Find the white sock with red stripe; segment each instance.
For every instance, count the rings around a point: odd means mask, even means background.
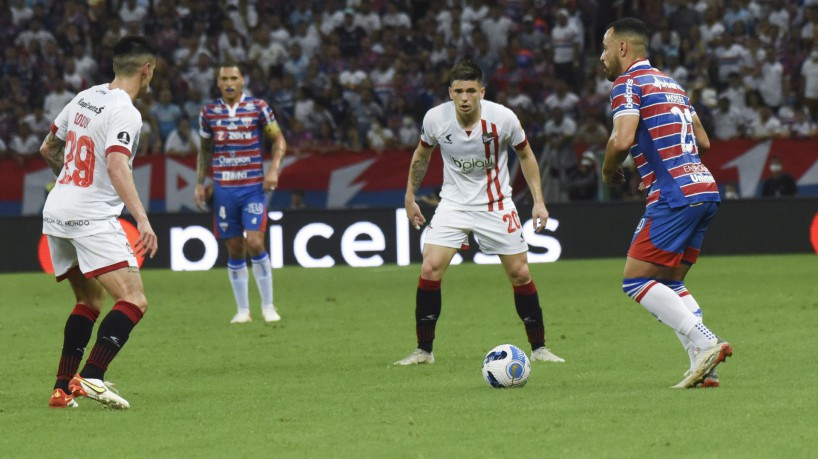
[[[683,281],[672,281],[662,280],[661,282],[671,288],[681,298],[685,305],[699,320],[699,323],[703,321],[702,311],[695,299],[686,288]],[[695,351],[696,349],[691,340],[678,332],[676,332],[678,338],[688,354],[691,368],[693,368],[695,364]]]
[[[623,291],[643,306],[661,322],[669,326],[692,342],[695,347],[700,349],[712,347],[717,341],[715,335],[700,322],[699,318],[690,311],[683,300],[678,296],[674,290],[654,279],[646,278],[625,278],[623,282]]]

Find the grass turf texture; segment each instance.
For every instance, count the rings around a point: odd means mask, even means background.
[[[720,368],[722,388],[709,390],[670,390],[687,367],[687,357],[673,332],[624,295],[619,287],[623,260],[564,261],[531,267],[545,312],[548,344],[567,364],[534,363],[528,386],[518,390],[493,390],[481,379],[481,357],[494,346],[508,341],[531,352],[514,309],[512,293],[500,266],[453,265],[443,283],[443,309],[438,328],[434,365],[402,368],[390,365],[414,349],[414,299],[419,267],[309,269],[289,268],[275,271],[276,301],[284,321],[271,326],[262,322],[255,287],[250,283],[255,323],[229,326],[234,307],[225,269],[189,273],[147,270],[143,273],[151,308],[107,373],[133,406],[129,412],[107,411],[85,398],[75,410],[52,410],[46,407],[60,350],[64,320],[72,305],[68,287],[43,274],[11,274],[0,276],[3,318],[0,327],[5,382],[0,389],[0,455],[8,457],[164,457],[495,457],[813,457],[818,438],[815,352],[818,296],[815,255],[750,257],[704,257],[688,277],[687,286],[703,307],[706,324],[735,344],[735,355]]]

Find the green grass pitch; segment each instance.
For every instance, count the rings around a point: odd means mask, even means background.
[[[143,271],[151,308],[107,373],[133,407],[125,412],[107,411],[85,398],[75,410],[51,410],[47,406],[62,340],[62,327],[72,304],[69,287],[44,274],[8,274],[0,276],[0,344],[4,381],[0,388],[0,456],[28,458],[111,457],[481,458],[486,457],[634,458],[639,457],[815,457],[818,444],[818,366],[814,365],[818,342],[818,258],[814,255],[702,258],[686,283],[702,306],[706,323],[735,346],[735,355],[720,367],[721,389],[671,391],[687,366],[687,358],[673,332],[620,292],[623,260],[583,260],[531,266],[546,318],[548,344],[567,364],[535,363],[526,388],[494,391],[481,380],[482,356],[494,346],[508,341],[530,352],[501,266],[453,265],[443,282],[443,310],[438,326],[434,365],[402,368],[390,365],[414,349],[414,299],[419,267],[303,269],[287,268],[275,271],[275,296],[283,321],[273,326],[262,323],[257,293],[251,279],[251,301],[256,322],[229,326],[234,304],[224,267],[208,272]]]

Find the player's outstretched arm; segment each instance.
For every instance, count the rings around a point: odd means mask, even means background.
[[[515,149],[520,161],[520,166],[529,188],[532,198],[533,203],[532,214],[532,219],[534,226],[536,232],[540,232],[545,228],[549,215],[548,211],[545,205],[543,196],[539,166],[529,142],[520,150]]]
[[[286,140],[277,122],[273,121],[265,126],[264,132],[267,137],[273,139],[272,154],[272,161],[264,179],[263,187],[265,191],[272,191],[278,186],[279,172],[281,162],[286,152],[287,146]]]
[[[111,152],[107,158],[107,170],[114,188],[135,220],[140,234],[135,246],[137,256],[143,257],[148,254],[152,259],[158,248],[157,236],[151,226],[144,208],[139,198],[133,178],[127,156],[123,153]]]
[[[45,138],[39,150],[41,155],[45,160],[56,176],[59,176],[64,165],[64,153],[65,141],[58,139],[53,133],[49,132]]]
[[[207,210],[205,202],[206,198],[204,185],[207,174],[211,164],[213,151],[213,138],[201,137],[201,147],[197,156],[197,180],[194,193],[194,198],[196,206],[201,210]]]
[[[710,149],[710,143],[709,138],[703,125],[700,119],[697,114],[693,114],[692,118],[693,120],[693,133],[695,137],[699,154],[703,153]]]
[[[408,218],[414,227],[418,229],[425,224],[426,220],[421,211],[419,206],[416,201],[416,192],[420,187],[427,172],[430,160],[434,147],[427,147],[421,141],[414,152],[410,165],[406,194],[405,195],[405,206]]]
[[[625,178],[624,173],[621,167],[621,163],[626,159],[635,140],[636,131],[640,118],[638,115],[622,115],[614,118],[612,131],[606,146],[605,156],[603,161],[602,170],[602,177],[605,184],[609,186],[618,185],[624,182]]]

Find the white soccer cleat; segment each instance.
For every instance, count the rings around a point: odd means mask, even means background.
[[[265,322],[269,323],[273,322],[277,322],[281,320],[280,316],[273,305],[266,307],[262,307],[262,311]]]
[[[69,383],[69,389],[72,393],[73,397],[83,396],[98,402],[109,408],[122,410],[131,408],[129,402],[120,396],[113,388],[112,384],[98,379],[88,378],[84,378],[77,374]]]
[[[532,351],[530,358],[531,361],[539,361],[561,363],[566,361],[564,359],[552,353],[550,350],[543,346]]]
[[[693,388],[700,384],[704,385],[705,381],[710,373],[715,374],[714,370],[717,365],[724,361],[727,357],[732,356],[733,349],[729,342],[721,341],[709,349],[701,349],[696,352],[696,362],[693,368],[685,373],[685,378],[677,384],[670,387],[675,389],[686,388]],[[718,385],[718,378],[716,382]]]
[[[410,355],[403,359],[395,362],[393,365],[406,366],[410,365],[425,364],[434,364],[434,358],[433,353],[420,349],[415,349]]]
[[[248,312],[239,312],[234,315],[230,322],[231,324],[242,323],[248,323],[252,321],[252,318],[248,310]]]

